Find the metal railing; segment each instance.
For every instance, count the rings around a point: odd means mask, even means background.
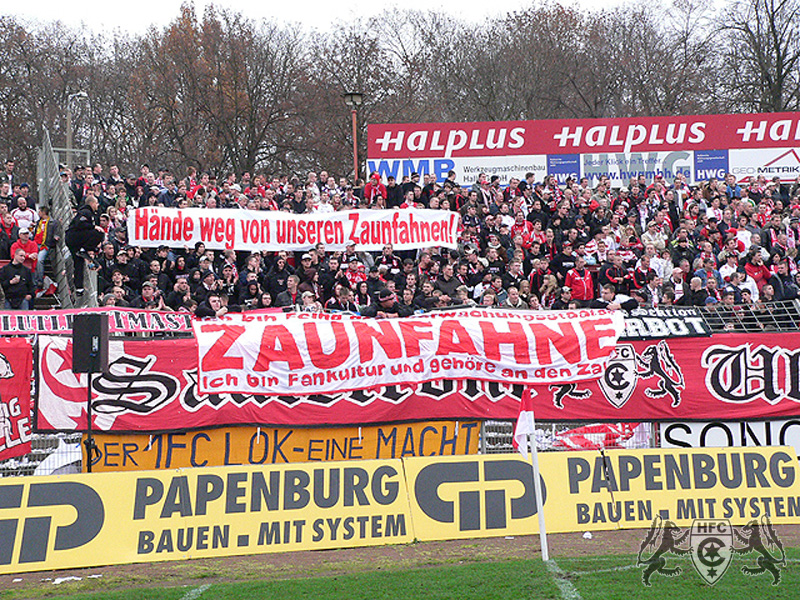
[[[51,143],[48,130],[44,128],[41,147],[38,156],[38,178],[40,201],[50,208],[52,218],[57,219],[66,231],[73,217],[74,198],[67,185],[61,182],[59,164]],[[85,268],[84,285],[86,292],[82,298],[73,299],[69,283],[73,276],[73,263],[63,237],[58,243],[56,250],[49,253],[48,257],[51,263],[58,289],[58,296],[61,308],[79,308],[97,306],[97,273]]]
[[[700,313],[712,332],[716,334],[733,332],[744,333],[756,333],[771,332],[786,333],[800,330],[800,300],[791,301],[757,302],[750,304],[729,305],[717,304],[701,307]]]
[[[80,472],[82,457],[82,452],[80,446],[81,434],[77,433],[71,434],[33,434],[31,441],[32,451],[24,456],[0,461],[0,478],[4,477],[71,472]],[[35,472],[40,468],[40,473]]]

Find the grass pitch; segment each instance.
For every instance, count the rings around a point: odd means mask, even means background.
[[[723,578],[712,587],[703,582],[688,559],[669,557],[668,567],[681,566],[682,573],[674,577],[653,574],[651,588],[643,587],[641,566],[637,568],[635,555],[593,556],[578,558],[557,558],[549,568],[539,559],[511,560],[397,570],[392,569],[335,576],[270,580],[260,579],[242,582],[223,581],[228,577],[225,572],[209,573],[189,586],[172,587],[130,588],[99,580],[64,583],[57,587],[50,584],[18,591],[7,589],[0,591],[2,599],[47,598],[130,600],[282,599],[337,600],[446,600],[605,600],[641,598],[656,600],[756,599],[761,600],[781,599],[794,600],[800,596],[800,549],[787,549],[787,566],[782,568],[780,585],[773,587],[771,575],[745,576],[741,571],[742,565],[755,563],[755,555],[735,557]]]

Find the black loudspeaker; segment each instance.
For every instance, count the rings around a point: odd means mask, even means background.
[[[100,313],[76,314],[73,320],[73,359],[72,372],[77,373],[102,373],[107,371],[108,367],[109,335],[109,322],[107,314]]]

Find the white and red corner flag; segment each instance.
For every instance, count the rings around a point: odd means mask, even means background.
[[[514,434],[513,444],[522,455],[527,459],[529,450],[529,439],[533,439],[533,443],[535,443],[535,424],[533,408],[533,400],[534,394],[530,386],[526,386],[521,397],[520,410]]]

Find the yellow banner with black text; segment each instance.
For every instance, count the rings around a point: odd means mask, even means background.
[[[399,458],[425,456],[477,454],[480,421],[431,421],[414,423],[356,427],[316,428],[231,427],[194,431],[147,435],[137,434],[128,435],[102,434],[93,436],[100,453],[93,465],[93,471],[124,471],[199,467],[295,463],[299,462]]]
[[[683,526],[698,518],[723,518],[740,525],[767,514],[774,523],[800,523],[800,477],[796,452],[790,447],[766,447],[762,448],[658,449],[605,451],[604,455],[594,451],[541,453],[539,459],[547,531],[552,533],[641,528],[649,527],[656,516]],[[531,465],[515,454],[487,456],[422,458],[404,461],[411,501],[412,518],[418,540],[434,540],[539,533]]]
[[[407,542],[413,539],[402,461],[397,459],[316,464],[225,467],[177,470],[87,474],[7,479],[0,485],[0,573],[290,551],[337,548]]]
[[[519,455],[423,457],[278,465],[254,465],[4,479],[0,485],[0,573],[6,573],[141,562],[404,543],[414,540],[441,540],[528,534],[538,532],[532,469]],[[657,516],[683,527],[700,518],[728,519],[737,526],[767,514],[774,524],[800,523],[800,487],[797,454],[790,447],[623,450],[617,451],[543,453],[540,458],[546,522],[550,533],[649,527]]]

